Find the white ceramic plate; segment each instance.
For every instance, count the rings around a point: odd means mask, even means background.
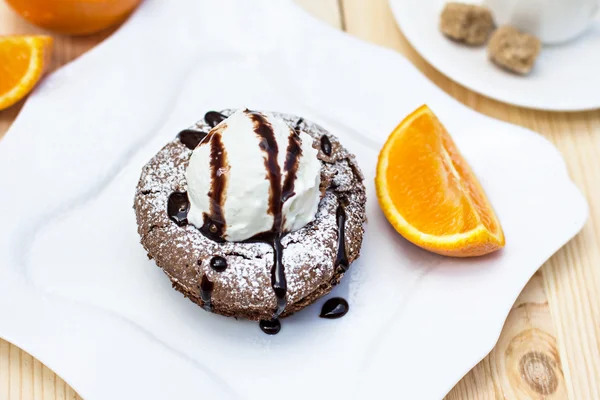
[[[582,227],[587,215],[586,202],[569,178],[562,157],[548,141],[533,132],[482,116],[457,103],[420,75],[412,65],[396,53],[369,45],[318,23],[291,3],[266,0],[253,2],[181,0],[177,3],[148,0],[119,32],[86,55],[50,76],[30,99],[0,147],[0,336],[22,347],[58,373],[86,399],[168,399],[172,398],[257,399],[280,396],[287,399],[378,398],[439,399],[494,346],[509,309],[532,273]],[[317,318],[322,301],[283,321],[282,331],[274,337],[263,334],[256,324],[208,314],[174,291],[165,275],[149,260],[139,243],[132,205],[134,189],[142,166],[163,144],[210,109],[242,106],[295,113],[314,120],[336,133],[356,156],[366,176],[368,225],[362,255],[334,293],[348,298],[352,310],[336,322]],[[429,104],[447,126],[485,188],[502,221],[507,239],[506,249],[492,256],[467,260],[443,258],[421,250],[401,239],[386,222],[375,200],[373,180],[377,150],[398,121],[424,102]]]
[[[488,60],[486,46],[473,48],[450,41],[439,32],[439,15],[445,3],[445,0],[390,0],[390,5],[397,22],[406,37],[417,51],[433,66],[448,77],[474,91],[494,99],[515,105],[537,109],[559,111],[574,111],[600,108],[600,46],[600,19],[592,27],[577,39],[560,46],[545,46],[542,51],[533,71],[525,77],[515,75],[498,68]],[[476,0],[466,0],[467,2],[480,3]]]

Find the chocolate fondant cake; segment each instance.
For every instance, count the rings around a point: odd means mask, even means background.
[[[134,205],[141,242],[148,254],[171,280],[173,287],[206,310],[223,315],[262,321],[261,328],[268,333],[276,333],[279,329],[278,317],[285,317],[305,307],[332,290],[359,254],[364,231],[366,194],[362,175],[353,155],[349,154],[337,138],[318,125],[296,116],[279,113],[267,114],[286,123],[269,120],[265,114],[248,110],[240,111],[230,119],[235,110],[206,113],[205,118],[182,132],[144,166],[136,191]],[[235,118],[254,129],[257,148],[263,155],[269,205],[264,206],[269,217],[256,223],[273,227],[248,237],[243,226],[237,233],[229,219],[234,217],[233,205],[224,205],[225,201],[236,202],[235,213],[244,213],[244,205],[260,207],[260,203],[244,198],[226,200],[227,196],[233,196],[234,173],[241,174],[243,168],[251,169],[250,160],[230,160],[234,151],[227,152],[228,129],[235,128]],[[308,187],[301,202],[287,206],[295,196],[303,195],[300,187],[294,188],[294,180],[312,182],[304,176],[309,172],[298,170],[298,156],[311,157],[311,149],[318,160],[318,180],[313,194]],[[276,129],[290,129],[286,153],[274,139]],[[188,180],[192,172],[209,183],[205,190],[191,190]],[[192,163],[200,164],[204,157],[210,162],[205,171],[191,171],[190,162],[197,149],[201,149]],[[313,196],[316,202],[310,222],[303,224],[295,210],[305,207],[302,216],[309,215]]]

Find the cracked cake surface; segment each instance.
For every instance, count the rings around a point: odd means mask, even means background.
[[[274,247],[266,242],[217,242],[207,237],[192,224],[179,225],[167,214],[167,204],[172,193],[187,193],[186,170],[193,151],[176,136],[144,166],[135,194],[134,206],[141,242],[148,254],[171,280],[173,287],[202,307],[218,314],[256,320],[272,319],[279,303],[271,282],[271,269],[274,263]],[[315,219],[301,229],[286,234],[281,238],[282,258],[287,286],[286,298],[287,304],[281,318],[303,308],[329,292],[340,280],[347,268],[359,255],[364,231],[366,194],[362,175],[354,157],[342,146],[337,138],[318,125],[289,114],[271,113],[286,122],[291,128],[302,131],[311,137],[321,164],[321,198]],[[208,132],[212,127],[202,119],[186,131]],[[339,265],[340,227],[348,265]],[[214,268],[210,262],[216,257],[222,257],[226,263],[226,268]],[[210,288],[210,299],[202,296],[205,285]],[[222,110],[224,117],[230,116],[235,110]],[[340,208],[345,216],[340,226]]]

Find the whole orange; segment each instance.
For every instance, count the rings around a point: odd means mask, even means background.
[[[9,5],[21,16],[35,25],[58,33],[74,35],[84,35],[97,32],[121,22],[134,10],[141,0],[5,0]]]

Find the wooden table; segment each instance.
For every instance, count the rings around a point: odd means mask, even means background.
[[[451,95],[473,109],[496,118],[525,126],[543,134],[557,146],[565,157],[572,177],[585,194],[590,204],[591,218],[581,233],[555,255],[535,274],[518,299],[509,315],[499,340],[493,351],[462,379],[448,395],[448,399],[600,399],[600,111],[576,113],[552,113],[526,110],[487,99],[453,82],[428,65],[413,49],[396,26],[386,0],[296,0],[318,18],[361,39],[394,49],[410,59],[426,76]],[[11,344],[0,339],[0,399],[79,399],[76,393],[60,378],[33,357]],[[85,38],[56,37],[53,69],[75,58],[105,38],[109,32]],[[41,32],[18,18],[0,1],[0,34]],[[19,104],[0,113],[0,138],[10,125],[23,104]]]

